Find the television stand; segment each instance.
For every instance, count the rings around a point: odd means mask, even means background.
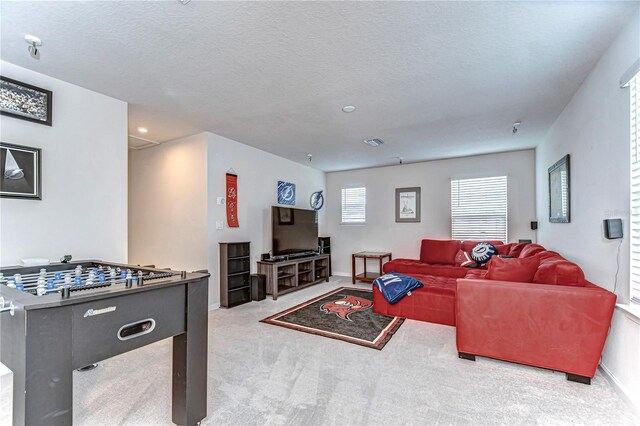
[[[257,261],[257,273],[266,275],[266,293],[272,295],[274,301],[278,296],[317,284],[329,281],[329,255],[313,255],[309,257],[303,257],[276,262],[268,261]]]

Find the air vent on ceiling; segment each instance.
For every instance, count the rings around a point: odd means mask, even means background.
[[[372,138],[374,139],[370,139],[364,140],[364,143],[373,147],[377,147],[385,143],[384,142],[382,139],[376,138]]]
[[[128,140],[128,145],[129,149],[138,150],[147,148],[159,145],[159,142],[158,142],[143,138],[134,136],[135,135],[129,135]]]

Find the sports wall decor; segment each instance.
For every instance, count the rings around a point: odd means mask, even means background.
[[[324,204],[324,200],[323,191],[321,190],[313,193],[312,194],[310,198],[310,205],[312,209],[316,211],[320,210],[323,206]]]
[[[9,144],[0,142],[0,196],[10,198],[41,199],[41,149]]]
[[[0,114],[45,125],[52,126],[52,92],[48,90],[17,81],[0,75]]]
[[[296,188],[295,184],[287,182],[282,181],[278,181],[277,193],[278,199],[278,204],[291,205],[295,205],[296,199]]]
[[[229,227],[239,227],[238,214],[238,206],[237,175],[230,173],[226,173],[226,203],[227,219],[227,223]]]

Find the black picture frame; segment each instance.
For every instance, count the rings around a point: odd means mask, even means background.
[[[549,223],[570,223],[571,217],[570,165],[570,155],[568,154],[548,168],[549,186]]]
[[[0,76],[0,114],[19,119],[49,126],[52,126],[52,101],[53,95],[52,91],[48,90],[22,82],[2,76]],[[32,96],[35,103],[44,104],[46,109],[46,116],[44,119],[32,114],[32,115],[25,111],[17,111],[17,108],[10,109],[6,106],[12,103],[11,94],[26,96],[27,97]],[[37,96],[46,97],[38,101]],[[18,93],[21,91],[25,93]]]
[[[41,155],[41,149],[19,145],[17,145],[0,142],[0,197],[5,198],[13,198],[42,200]],[[13,177],[9,177],[7,166],[13,162],[14,167],[17,163],[18,176],[13,172]]]

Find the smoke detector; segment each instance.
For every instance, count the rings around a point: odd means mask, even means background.
[[[354,112],[356,109],[356,107],[351,105],[346,105],[348,106],[344,106],[342,109],[343,112],[348,113]]]
[[[377,147],[384,144],[384,142],[382,139],[378,138],[375,138],[371,139],[367,139],[363,141],[366,144],[373,147]]]

